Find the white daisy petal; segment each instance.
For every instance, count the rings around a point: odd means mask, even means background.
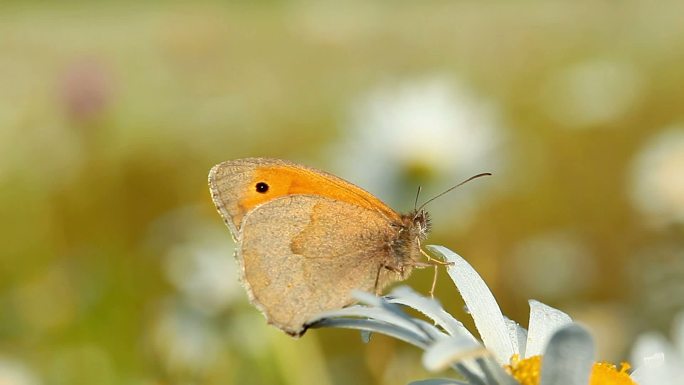
[[[553,334],[562,327],[572,322],[572,319],[565,313],[561,311],[534,300],[529,300],[530,310],[530,316],[527,340],[524,358],[542,354],[545,347]]]
[[[455,361],[454,362],[453,368],[459,372],[465,377],[477,383],[477,379],[481,378],[484,374],[481,368],[472,360],[465,360],[461,362]],[[435,327],[425,321],[417,319],[417,321],[423,325],[425,331],[435,344],[452,337],[441,332]],[[486,351],[483,345],[471,335],[457,335],[455,337],[466,339],[479,346],[482,351]]]
[[[515,351],[519,352],[520,355],[524,357],[526,349],[527,337],[528,333],[526,329],[520,326],[517,322],[505,317],[509,332],[509,337],[513,343]]]
[[[429,339],[424,330],[418,326],[411,320],[407,320],[383,308],[375,307],[369,307],[356,305],[343,308],[319,313],[313,318],[306,323],[312,327],[319,327],[323,320],[337,318],[350,318],[350,317],[370,319],[383,322],[394,326],[400,328],[417,336],[423,341],[428,341]]]
[[[427,349],[430,344],[419,335],[395,325],[371,319],[349,318],[325,318],[317,321],[309,326],[311,328],[320,328],[329,327],[353,329],[383,334],[403,341],[423,349]]]
[[[473,318],[477,329],[486,348],[492,352],[499,364],[507,364],[511,356],[517,352],[509,336],[509,330],[503,315],[492,293],[477,272],[461,257],[452,251],[442,246],[426,246],[431,250],[442,255],[446,261],[453,264],[446,269],[454,282]]]
[[[666,385],[667,383],[661,381],[666,381],[664,374],[659,374],[658,372],[664,364],[664,355],[660,355],[661,366],[657,368],[659,369],[653,368],[638,367],[630,374],[630,378],[638,384],[641,385]]]
[[[368,344],[370,341],[372,334],[373,333],[367,330],[362,330],[361,333],[361,338],[363,343]]]
[[[541,385],[584,385],[588,384],[591,370],[594,359],[594,345],[591,335],[582,327],[576,324],[572,323],[557,330],[550,339],[543,356],[541,372]]]
[[[430,339],[434,341],[438,341],[449,337],[449,335],[445,333],[433,324],[427,321],[420,319],[412,319],[417,325]]]
[[[453,363],[471,359],[489,354],[489,352],[480,344],[464,336],[457,336],[443,339],[432,345],[423,355],[422,361],[425,368],[431,371],[440,371],[452,365]]]
[[[396,325],[403,326],[410,330],[417,331],[410,325],[412,324],[430,339],[440,339],[448,336],[435,326],[420,319],[411,317],[402,310],[397,304],[391,303],[389,299],[385,297],[378,297],[372,294],[363,291],[355,290],[352,295],[362,303],[386,311],[389,318],[385,317],[384,321],[393,322],[393,320],[404,320]],[[424,314],[430,313],[428,309],[422,309],[419,305],[420,301],[417,301],[417,310]]]
[[[666,338],[658,333],[653,332],[642,334],[638,339],[633,347],[631,361],[637,368],[630,376],[641,385],[666,385],[671,384],[672,374],[669,369],[666,360],[667,357],[672,357],[676,354],[670,346]]]
[[[631,361],[640,367],[660,367],[664,362],[664,355],[673,353],[666,338],[659,333],[653,332],[641,334],[633,346]]]
[[[476,361],[472,362],[467,362],[467,366],[463,363],[459,363],[455,365],[457,370],[461,373],[466,380],[469,385],[500,385],[495,383],[493,384],[487,384],[484,379],[485,377],[483,369],[481,366],[481,362]]]
[[[389,295],[388,302],[402,305],[410,307],[422,313],[433,320],[436,324],[442,327],[449,335],[456,336],[467,336],[474,341],[478,340],[468,331],[462,323],[454,318],[447,312],[443,308],[438,301],[420,295],[407,286],[400,286],[392,291]]]
[[[477,360],[485,374],[486,381],[487,385],[520,385],[517,381],[507,373],[505,372],[503,368],[493,361],[492,359],[482,358]]]

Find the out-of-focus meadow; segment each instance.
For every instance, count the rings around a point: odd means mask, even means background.
[[[417,349],[378,335],[366,346],[355,331],[313,330],[297,341],[266,325],[237,282],[232,239],[212,206],[205,181],[210,167],[219,161],[248,156],[281,157],[331,171],[373,192],[399,211],[411,210],[417,185],[423,185],[422,201],[476,172],[491,171],[495,176],[473,182],[429,204],[435,227],[428,243],[443,244],[467,258],[490,285],[506,314],[526,325],[528,297],[538,299],[566,311],[593,330],[601,359],[621,361],[639,331],[665,330],[684,303],[684,5],[681,1],[644,2],[460,2],[257,3],[181,2],[4,2],[0,13],[0,384],[398,384],[426,377]],[[435,295],[447,309],[469,324],[454,286],[442,273]],[[432,271],[417,271],[406,283],[426,294]]]

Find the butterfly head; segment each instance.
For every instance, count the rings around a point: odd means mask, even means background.
[[[425,209],[420,209],[415,211],[410,214],[411,226],[414,230],[417,236],[421,240],[427,239],[427,235],[431,229],[431,223],[429,214]]]

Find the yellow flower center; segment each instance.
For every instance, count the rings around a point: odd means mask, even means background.
[[[589,385],[637,385],[630,377],[628,373],[630,366],[628,363],[622,362],[619,370],[615,365],[605,362],[594,363],[590,377]],[[518,355],[514,355],[511,359],[511,363],[503,368],[522,385],[538,385],[540,380],[542,357],[538,355],[521,360]]]

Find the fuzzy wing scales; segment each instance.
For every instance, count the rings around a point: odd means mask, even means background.
[[[250,295],[250,299],[265,315],[269,322],[291,334],[297,335],[303,333],[306,320],[323,311],[343,307],[353,302],[351,295],[352,290],[375,291],[377,281],[380,287],[399,278],[396,273],[383,268],[390,256],[388,244],[395,235],[385,219],[377,213],[348,203],[319,196],[297,195],[277,199],[255,209],[244,218],[240,232],[241,247],[238,256],[243,268],[243,281]]]

